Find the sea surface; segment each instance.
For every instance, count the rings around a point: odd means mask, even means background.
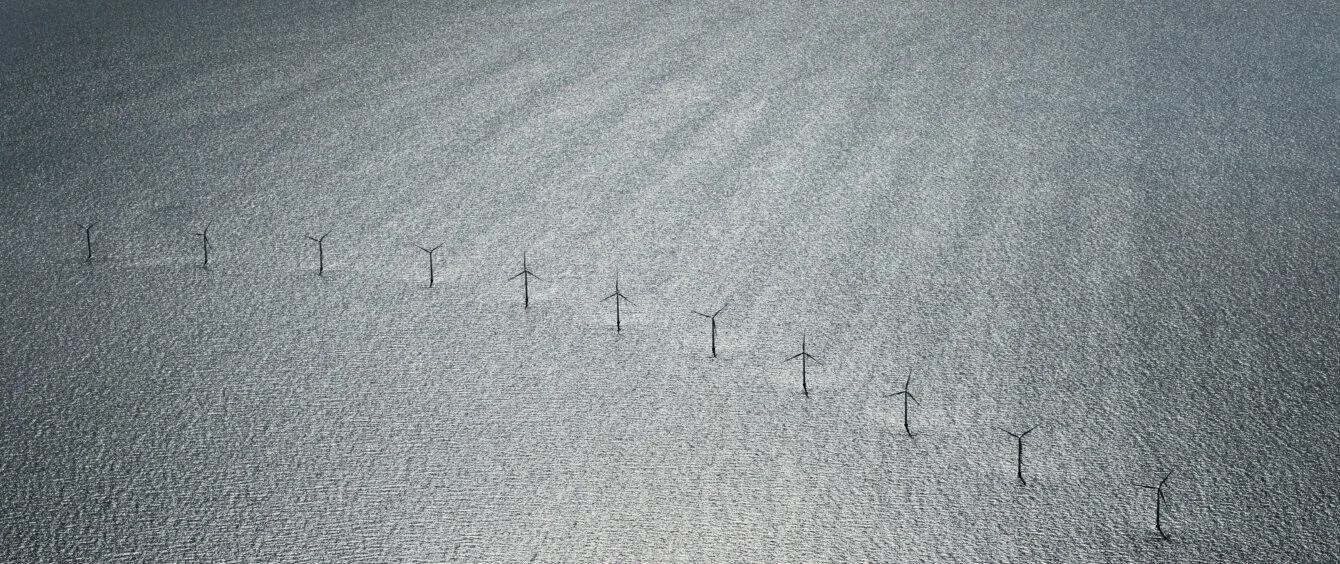
[[[21,0],[0,7],[0,560],[8,562],[596,562],[1305,562],[1340,560],[1340,12],[1324,3],[899,2],[41,2]],[[715,359],[706,314],[721,308]],[[1165,477],[1158,533],[1151,489]],[[1015,434],[1037,426],[1023,441],[1022,482]],[[523,307],[522,256],[533,273]],[[615,278],[628,301],[614,312]],[[792,361],[802,345],[819,363]]]

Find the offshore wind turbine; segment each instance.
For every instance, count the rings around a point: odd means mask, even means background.
[[[914,435],[910,432],[909,419],[909,408],[908,401],[916,402],[920,406],[919,401],[910,393],[909,389],[911,377],[910,372],[902,391],[892,394],[886,394],[885,397],[892,397],[901,396],[904,398],[903,405],[904,403],[903,415],[905,432],[909,438]]]
[[[509,278],[509,281],[521,277],[523,280],[523,299],[524,307],[528,309],[529,305],[529,280],[532,276],[538,280],[543,280],[528,269],[526,253],[527,252],[523,251],[523,270]]]
[[[209,224],[201,232],[194,234],[200,237],[202,241],[203,259],[202,268],[205,270],[209,270],[209,250],[211,246],[208,235]]]
[[[441,244],[429,249],[416,244],[416,247],[427,253],[429,257],[429,288],[432,288],[434,284],[434,253],[443,245]]]
[[[616,268],[616,273],[615,292],[601,300],[602,302],[614,299],[615,306],[616,328],[616,332],[621,332],[621,313],[620,302],[625,301],[632,304],[631,300],[621,293],[619,282],[619,273]]]
[[[1161,507],[1165,499],[1163,487],[1172,474],[1171,469],[1157,485],[1131,484],[1133,485],[1142,488],[1155,490],[1156,494],[1155,515],[1155,529],[1165,541],[1171,538],[1162,528],[1161,523]]]
[[[86,226],[77,222],[76,225],[77,225],[85,230],[86,238],[86,247],[87,251],[86,258],[86,263],[91,264],[93,253],[91,242],[91,230],[98,222],[93,222]]]
[[[306,238],[317,243],[318,247],[319,265],[318,276],[323,276],[324,270],[324,240],[330,233],[329,231],[318,238],[307,236]]]
[[[696,311],[692,312],[696,314],[709,319],[711,324],[710,334],[711,336],[711,353],[713,358],[717,357],[716,349],[717,331],[717,324],[716,317],[725,310],[728,305],[727,303],[710,315]]]
[[[1017,476],[1022,485],[1028,485],[1022,473],[1023,451],[1023,439],[1039,425],[1035,426],[1022,433],[1015,433],[1003,428],[999,429],[1017,439],[1018,448],[1017,467]]]
[[[810,361],[820,365],[824,364],[807,352],[807,345],[806,336],[802,333],[802,351],[786,359],[788,361],[800,359],[802,368],[802,389],[806,398],[808,398],[807,373],[807,363]]]

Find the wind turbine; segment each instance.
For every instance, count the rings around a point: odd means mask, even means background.
[[[716,317],[725,310],[728,305],[727,303],[710,315],[695,311],[693,313],[709,319],[711,323],[711,351],[713,359],[717,356],[716,351],[717,324]]]
[[[919,401],[911,394],[909,390],[911,376],[910,373],[905,383],[903,391],[892,394],[887,394],[883,397],[890,397],[903,396],[904,400],[904,423],[905,431],[908,437],[914,436],[910,431],[909,420],[909,408],[908,401],[916,402],[920,406]]]
[[[432,288],[434,284],[434,253],[443,245],[439,243],[439,245],[429,249],[419,245],[415,246],[428,254],[429,258],[429,268],[430,280],[429,287]]]
[[[211,246],[209,242],[208,233],[209,224],[201,232],[194,234],[202,238],[202,242],[203,254],[204,258],[202,266],[203,270],[209,270],[209,250]]]
[[[616,318],[616,332],[621,332],[621,313],[620,302],[625,301],[631,304],[634,303],[621,293],[619,285],[619,273],[616,268],[616,275],[615,292],[601,300],[603,302],[614,298]]]
[[[1174,471],[1170,470],[1160,482],[1155,486],[1139,484],[1131,484],[1133,485],[1142,488],[1155,490],[1156,494],[1155,517],[1155,526],[1156,530],[1163,539],[1167,540],[1171,537],[1164,532],[1161,526],[1161,507],[1165,499],[1163,487]]]
[[[523,270],[509,278],[509,281],[517,278],[518,277],[522,277],[523,281],[523,293],[524,307],[529,308],[529,293],[528,289],[529,283],[529,279],[533,277],[541,281],[542,279],[529,270],[525,251],[523,251]]]
[[[808,398],[807,375],[807,362],[812,361],[820,365],[824,364],[807,352],[806,336],[802,333],[802,351],[785,360],[788,361],[799,359],[802,361],[802,389],[806,398]]]
[[[1017,434],[1003,428],[999,429],[1014,437],[1017,439],[1018,445],[1017,474],[1019,481],[1026,487],[1027,483],[1022,473],[1023,451],[1023,438],[1036,429],[1038,425],[1036,425],[1025,432]]]
[[[330,233],[329,231],[318,238],[315,238],[307,235],[306,238],[315,242],[318,244],[319,258],[319,265],[318,276],[323,276],[324,270],[324,240]]]
[[[86,226],[79,223],[75,224],[84,229],[86,234],[86,245],[87,251],[86,262],[91,264],[93,252],[91,242],[91,230],[98,222],[93,222]]]

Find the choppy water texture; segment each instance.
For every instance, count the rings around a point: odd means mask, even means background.
[[[1317,561],[1340,555],[1340,482],[1336,473],[1340,359],[1339,15],[1323,3],[1237,3],[1227,7],[1025,2],[694,2],[79,3],[19,1],[0,8],[0,372],[0,559],[7,561],[307,561]],[[1164,542],[1154,533],[1152,483],[1169,470]],[[611,293],[616,267],[630,304],[622,333],[613,331]],[[806,399],[793,361],[803,334],[816,358]],[[708,358],[708,322],[692,314],[722,306],[720,358]],[[523,250],[537,275],[529,311],[514,280]],[[1025,449],[1026,488],[1016,482],[1014,431],[1038,424]],[[911,373],[913,439],[902,435],[898,390]],[[326,276],[317,278],[314,236],[328,231]],[[201,270],[197,232],[209,226],[212,270]],[[426,247],[440,243],[434,288],[426,288]],[[77,222],[97,221],[91,266]]]

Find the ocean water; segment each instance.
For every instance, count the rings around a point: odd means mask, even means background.
[[[221,561],[944,561],[948,562],[1325,561],[1339,557],[1340,200],[1338,15],[1319,4],[1173,7],[1074,3],[403,3],[8,3],[0,13],[0,182],[0,561]],[[1168,472],[1162,538],[1154,529],[1154,484]],[[611,294],[616,275],[630,301],[615,332]],[[815,358],[803,395],[796,361],[802,338]],[[1016,478],[1016,432],[1038,425],[1025,440],[1023,486]],[[725,306],[713,359],[705,312]],[[530,308],[522,308],[521,253],[533,271]],[[909,376],[911,437],[904,436],[900,392]],[[327,232],[324,276],[311,237]],[[212,252],[204,270],[198,232],[208,229]],[[440,244],[429,289],[425,248]],[[93,261],[87,263],[83,225],[92,221]]]

